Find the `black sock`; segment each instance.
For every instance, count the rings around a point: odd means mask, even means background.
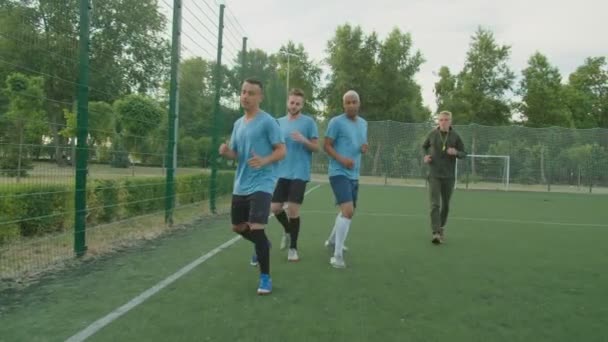
[[[284,210],[279,213],[275,215],[275,216],[279,222],[280,222],[283,227],[285,232],[288,233],[289,233],[289,220]]]
[[[295,249],[297,249],[297,242],[299,234],[300,228],[300,217],[296,217],[298,218],[291,218],[289,219],[290,231],[290,237],[291,235],[290,244],[290,248]]]
[[[269,274],[270,270],[270,263],[269,246],[267,237],[263,229],[258,229],[254,230],[251,230],[251,238],[254,243],[257,256],[260,267],[260,272],[263,274]]]

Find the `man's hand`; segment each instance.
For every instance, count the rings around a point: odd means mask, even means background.
[[[432,162],[432,158],[431,155],[425,155],[424,158],[424,163],[429,164]]]
[[[253,168],[256,169],[258,169],[268,164],[268,162],[267,158],[261,157],[252,152],[253,157],[248,160],[248,165]]]
[[[362,145],[361,147],[361,151],[364,155],[365,154],[368,152],[369,147],[370,146],[366,143]]]
[[[295,141],[302,143],[306,142],[307,140],[300,132],[296,130],[291,133],[291,138]]]
[[[223,156],[226,156],[228,154],[229,150],[228,144],[226,143],[222,143],[219,148],[219,154]]]
[[[448,147],[447,153],[452,156],[456,156],[458,154],[458,150],[457,150],[454,148],[450,147],[449,149]]]
[[[349,158],[341,158],[339,161],[342,165],[348,169],[353,169],[355,164],[354,160],[353,160]]]

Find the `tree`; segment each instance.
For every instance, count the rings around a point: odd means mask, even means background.
[[[118,136],[117,145],[122,144],[126,150],[133,154],[143,154],[149,144],[148,139],[156,134],[163,121],[163,116],[164,112],[155,101],[145,96],[136,94],[131,94],[122,99],[115,101],[114,106],[117,121],[116,130]]]
[[[305,113],[318,114],[319,110],[317,102],[319,95],[319,86],[321,75],[321,68],[310,59],[302,44],[296,46],[291,40],[287,44],[282,46],[276,56],[279,68],[278,70],[279,78],[283,80],[287,80],[288,56],[289,58],[289,84],[290,88],[298,88],[303,89],[306,95],[306,101],[303,110]],[[289,57],[286,53],[290,54]]]
[[[20,178],[27,175],[25,169],[30,167],[28,161],[24,160],[24,154],[27,150],[26,144],[35,142],[40,143],[40,137],[45,132],[43,104],[44,94],[42,84],[42,78],[38,77],[29,77],[19,73],[13,73],[7,77],[5,91],[9,100],[8,111],[5,118],[11,126],[13,137],[9,136],[9,142],[14,141],[9,146],[7,155],[4,159],[1,166],[4,174],[17,177],[17,182],[20,182]]]
[[[94,145],[103,143],[115,136],[115,131],[116,121],[114,109],[110,104],[103,102],[90,102],[88,108],[88,129],[91,140],[89,144]],[[72,138],[76,136],[77,118],[76,108],[72,111],[64,110],[64,116],[66,120],[66,126],[60,133],[67,138]]]
[[[192,58],[182,62],[180,68],[179,116],[180,136],[188,136],[197,138],[211,133],[213,104],[213,86],[211,74],[213,70],[210,64],[201,58]]]
[[[353,27],[348,24],[337,27],[334,37],[327,43],[327,49],[328,57],[326,61],[329,65],[331,69],[331,73],[327,79],[328,83],[321,95],[327,100],[326,107],[327,115],[334,115],[342,112],[343,108],[342,99],[343,94],[350,89],[357,91],[361,95],[362,109],[366,113],[372,96],[368,96],[373,88],[372,79],[372,71],[376,63],[376,53],[378,49],[379,42],[376,34],[374,33],[366,37],[363,32],[360,26]]]
[[[518,93],[522,98],[520,109],[526,120],[525,122],[526,126],[535,127],[560,126],[565,127],[571,127],[572,121],[569,112],[563,99],[564,92],[559,71],[556,67],[551,66],[545,56],[537,52],[529,59],[527,68],[523,70],[522,75],[523,76]]]
[[[58,163],[62,162],[60,150],[65,141],[59,133],[60,128],[65,125],[64,110],[70,110],[75,102],[78,60],[79,0],[40,0],[36,1],[1,1],[0,29],[6,39],[0,40],[0,46],[7,64],[0,67],[0,82],[4,83],[5,76],[16,69],[32,75],[43,77],[44,92],[46,96],[44,106],[55,149],[55,156]],[[91,12],[90,99],[111,102],[126,94],[135,92],[146,93],[157,90],[167,74],[169,50],[169,44],[165,34],[167,20],[157,8],[157,0],[108,0],[95,2]],[[0,98],[0,108],[4,104]]]
[[[569,84],[566,88],[566,100],[569,108],[572,113],[574,123],[577,128],[586,128],[597,127],[608,128],[608,66],[606,57],[593,57],[585,59],[585,63],[569,76]]]
[[[439,71],[438,76],[441,78],[435,83],[434,90],[436,101],[436,106],[438,112],[445,110],[450,110],[451,106],[454,101],[454,95],[456,88],[456,83],[457,81],[456,76],[452,75],[449,68],[446,66],[442,66]]]
[[[111,102],[122,96],[133,92],[148,93],[161,87],[162,83],[168,75],[170,50],[170,43],[166,37],[167,19],[158,9],[158,0],[105,0],[96,2],[92,12],[91,24],[91,85],[94,90],[91,94],[91,99]]]
[[[507,63],[510,53],[510,47],[505,45],[498,45],[491,31],[479,28],[473,37],[466,58],[465,65],[458,77],[455,95],[464,103],[459,104],[458,108],[467,110],[463,112],[456,111],[453,113],[458,123],[475,123],[487,125],[499,125],[509,123],[511,116],[510,105],[506,99],[507,92],[511,90],[515,75],[509,68]]]
[[[428,119],[430,111],[423,106],[420,86],[414,80],[415,76],[424,60],[420,51],[413,51],[413,42],[410,33],[403,33],[396,27],[379,46],[377,57],[377,63],[372,74],[374,85],[369,101],[373,103],[373,109],[370,108],[368,118],[374,120],[389,120],[409,122],[422,122]]]
[[[366,36],[359,26],[353,28],[349,24],[337,27],[335,36],[329,41],[327,51],[329,55],[327,61],[332,70],[327,87],[323,91],[322,95],[326,98],[328,114],[333,115],[342,112],[342,96],[348,89],[355,89],[361,95],[361,110],[368,120],[391,120],[413,122],[422,122],[428,119],[430,111],[423,106],[420,86],[415,82],[414,77],[424,60],[420,52],[413,50],[413,43],[410,33],[403,33],[398,29],[394,29],[383,42],[379,40],[377,34],[373,32]]]
[[[239,60],[231,70],[227,72],[228,88],[232,89],[232,94],[240,94],[241,84],[243,79],[251,77],[258,79],[263,83],[264,89],[264,98],[260,108],[273,115],[278,116],[285,112],[286,86],[285,79],[280,77],[277,71],[279,67],[278,58],[276,55],[270,55],[262,50],[256,49],[247,52],[246,64],[244,67],[241,60],[242,52],[238,56]],[[229,125],[224,125],[224,128],[233,126],[231,121]]]
[[[108,143],[115,135],[116,119],[114,109],[110,104],[103,102],[90,102],[88,109],[88,134],[89,136],[88,143],[90,147],[104,148],[104,144]],[[76,108],[72,111],[64,110],[64,116],[66,120],[66,127],[59,132],[61,136],[69,139],[72,151],[72,160],[76,159],[76,145],[77,117]],[[90,153],[88,157],[93,157]]]

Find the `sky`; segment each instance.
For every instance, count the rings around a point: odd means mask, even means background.
[[[608,56],[608,28],[605,23],[608,1],[594,0],[563,1],[535,0],[492,1],[488,0],[412,0],[408,1],[386,0],[365,1],[359,0],[310,0],[304,1],[282,0],[225,0],[231,22],[227,24],[241,28],[249,38],[250,47],[259,48],[271,53],[276,51],[289,40],[302,43],[313,60],[321,62],[327,57],[326,51],[327,41],[332,38],[338,25],[347,23],[361,26],[365,33],[377,32],[381,40],[395,27],[411,34],[415,50],[420,50],[426,61],[415,78],[422,87],[424,104],[435,110],[434,84],[437,80],[435,73],[445,64],[454,74],[462,69],[471,37],[479,26],[492,30],[498,43],[511,46],[510,65],[519,77],[530,56],[537,51],[546,55],[551,63],[559,68],[564,79],[590,56]]]

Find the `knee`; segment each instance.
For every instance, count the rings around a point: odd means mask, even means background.
[[[295,218],[299,217],[299,208],[296,206],[288,206],[287,210],[287,214],[289,218]]]
[[[350,220],[351,219],[353,218],[354,214],[354,210],[351,208],[345,208],[344,210],[343,208],[341,212],[343,217]]]
[[[272,213],[276,215],[282,212],[283,210],[283,204],[281,203],[272,203],[271,205],[271,209]]]

